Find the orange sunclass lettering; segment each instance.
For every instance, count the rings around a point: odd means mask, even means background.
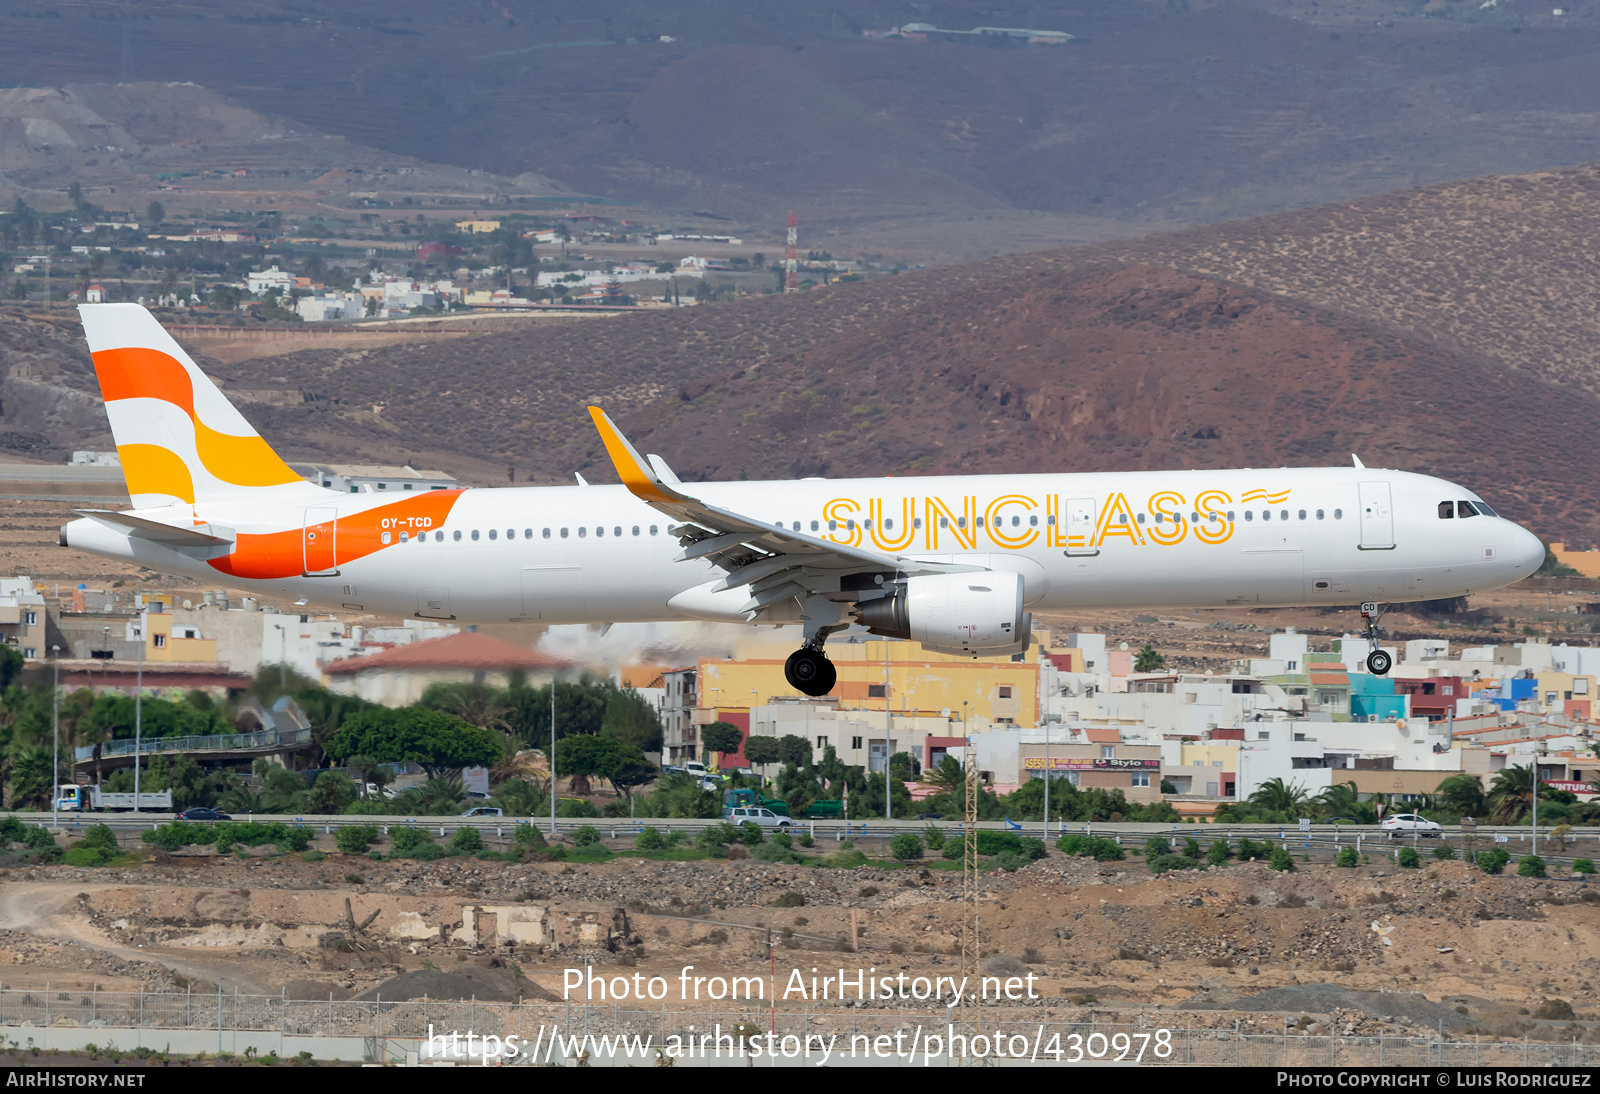
[[[269,579],[299,576],[307,572],[308,560],[316,554],[316,571],[329,570],[421,537],[426,531],[443,525],[462,490],[436,490],[389,504],[335,517],[333,545],[327,545],[327,520],[269,533],[240,533],[233,552],[228,557],[211,560],[209,564],[220,572],[244,579]],[[320,508],[311,507],[319,513],[340,507],[337,499]]]
[[[993,500],[986,509],[984,523],[990,537],[997,545],[1010,549],[1019,549],[1029,546],[1039,538],[1039,532],[1033,524],[1023,525],[1019,514],[1012,514],[1017,530],[1014,534],[1006,529],[1004,509],[1011,506],[1022,506],[1031,515],[1037,504],[1032,498],[1020,495],[1004,495]]]
[[[1091,546],[1104,546],[1111,538],[1127,538],[1133,545],[1144,545],[1144,538],[1125,496],[1120,492],[1114,492],[1108,498],[1102,509]]]
[[[835,543],[847,546],[859,546],[861,539],[861,526],[854,518],[854,514],[860,512],[860,505],[852,499],[841,498],[828,501],[823,508],[823,517],[829,527],[825,537]]]
[[[1183,495],[1173,491],[1161,491],[1151,496],[1148,503],[1148,509],[1152,517],[1152,525],[1147,533],[1153,542],[1164,545],[1174,545],[1182,541],[1188,533],[1188,523],[1183,513],[1185,502]]]
[[[927,550],[938,550],[941,531],[949,532],[959,547],[974,551],[977,547],[976,510],[976,497],[968,496],[962,498],[962,510],[959,515],[941,499],[931,497],[925,498],[925,545]]]
[[[867,529],[873,543],[878,548],[885,551],[901,551],[911,546],[915,535],[914,519],[915,513],[915,503],[913,499],[901,499],[898,517],[891,517],[886,525],[884,518],[885,502],[881,499],[870,499],[868,503],[868,514]]]
[[[1228,514],[1227,507],[1233,501],[1227,493],[1215,490],[1201,492],[1195,499],[1195,508],[1201,518],[1194,528],[1196,538],[1207,544],[1219,544],[1229,540],[1234,529],[1234,525]]]

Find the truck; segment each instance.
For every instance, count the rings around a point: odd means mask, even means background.
[[[170,789],[157,792],[141,792],[136,796],[132,793],[104,793],[99,785],[72,785],[59,787],[56,802],[56,809],[63,812],[148,811],[170,812],[172,808],[172,793]]]
[[[723,812],[725,819],[733,808],[765,808],[781,817],[789,817],[793,814],[787,803],[780,799],[762,798],[757,791],[749,789],[732,789],[723,792]],[[838,800],[813,800],[798,815],[804,819],[837,819],[843,816],[843,802]]]

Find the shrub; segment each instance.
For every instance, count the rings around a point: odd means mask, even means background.
[[[1458,857],[1455,850],[1449,846],[1441,843],[1433,849],[1433,855],[1437,860],[1448,861],[1454,860]]]
[[[1216,866],[1226,865],[1231,852],[1227,839],[1223,838],[1213,841],[1205,856],[1207,863]]]
[[[1184,838],[1184,848],[1182,853],[1187,857],[1197,860],[1202,857],[1202,849],[1198,839],[1191,836]]]
[[[890,844],[890,854],[895,859],[903,861],[921,858],[924,850],[922,840],[915,832],[900,832],[893,837]]]
[[[1421,858],[1415,848],[1409,847],[1401,847],[1397,855],[1397,863],[1401,868],[1414,869],[1421,867]]]
[[[757,860],[770,863],[785,863],[796,864],[805,861],[786,843],[780,843],[776,838],[748,850],[750,857]],[[736,849],[743,853],[747,850],[740,844]]]
[[[1014,872],[1028,864],[1028,860],[1015,851],[1001,851],[994,859],[996,866],[1008,872]]]
[[[599,845],[603,839],[598,829],[590,825],[582,825],[572,831],[572,841],[575,847],[580,848]]]
[[[1537,1007],[1533,1008],[1531,1017],[1539,1020],[1556,1021],[1574,1021],[1577,1017],[1569,1001],[1559,998],[1544,998]]]
[[[1247,860],[1267,858],[1271,850],[1270,844],[1258,843],[1247,838],[1242,838],[1239,842],[1238,857],[1242,862]]]
[[[980,829],[976,832],[977,852],[983,855],[997,855],[1005,851],[1020,852],[1021,837],[1014,832]]]
[[[335,841],[338,851],[344,854],[358,854],[366,852],[370,845],[378,840],[380,833],[377,825],[367,824],[363,825],[346,825],[336,830]]]
[[[312,863],[324,861],[327,857],[323,851],[313,849],[305,851],[300,855],[303,862]]]
[[[703,849],[711,849],[730,842],[738,838],[738,832],[732,825],[725,823],[720,823],[707,826],[696,835],[696,845]]]
[[[744,821],[738,827],[738,840],[746,846],[758,846],[764,842],[764,836],[761,826],[751,821]]]
[[[514,836],[514,847],[525,850],[542,850],[549,846],[546,839],[536,825],[529,823],[516,825]]]
[[[1534,855],[1525,855],[1519,859],[1517,871],[1517,875],[1523,877],[1543,878],[1547,876],[1545,860],[1541,857]]]
[[[58,849],[53,834],[42,826],[26,826],[22,841],[31,851],[45,851]]]
[[[409,859],[423,861],[433,861],[448,855],[446,849],[432,842],[424,842],[414,847],[400,856]]]
[[[61,860],[68,866],[81,867],[97,867],[106,865],[117,857],[116,852],[110,852],[101,847],[88,846],[82,841],[66,850]]]
[[[476,827],[465,826],[455,830],[450,841],[450,850],[454,853],[470,855],[485,849],[481,834]]]
[[[0,847],[13,842],[25,842],[29,826],[13,815],[8,815],[0,819]]]
[[[644,851],[656,851],[665,849],[666,844],[660,831],[654,827],[646,827],[639,834],[635,842],[636,849]]]
[[[941,856],[947,860],[953,861],[962,859],[964,855],[964,846],[962,842],[953,840],[946,842],[941,851]]]
[[[1586,874],[1593,874],[1596,872],[1594,860],[1587,858],[1576,858],[1573,863],[1572,867],[1573,873]]]
[[[663,837],[664,845],[667,849],[671,849],[689,841],[686,833],[677,830],[673,830],[665,833]],[[811,846],[807,842],[805,846]]]
[[[1036,861],[1046,857],[1048,852],[1043,840],[1037,838],[1025,837],[1020,840],[1019,854],[1030,861]]]
[[[1152,873],[1158,874],[1173,870],[1190,869],[1196,867],[1196,860],[1183,855],[1168,853],[1169,854],[1154,855],[1147,857],[1147,863]]]
[[[809,831],[802,831],[797,840],[800,847],[807,848],[812,848],[815,844],[815,840]]]
[[[1288,872],[1295,870],[1293,856],[1281,847],[1272,849],[1268,862],[1269,868],[1275,871]]]
[[[105,850],[115,854],[121,851],[115,832],[107,825],[100,823],[91,826],[86,830],[79,846],[96,848]]]
[[[149,843],[169,852],[178,850],[185,846],[211,844],[217,840],[216,826],[212,824],[181,821],[174,821],[145,832],[141,836],[142,841]]]
[[[1355,868],[1358,864],[1358,857],[1355,848],[1351,846],[1346,846],[1339,851],[1334,863],[1336,867],[1345,868]]]
[[[786,849],[792,848],[792,840],[789,832],[785,830],[779,830],[774,832],[770,838],[770,844]]]
[[[411,827],[391,827],[390,836],[393,852],[400,856],[407,856],[419,847],[432,842],[427,832],[419,828]]]
[[[805,897],[797,891],[790,890],[783,893],[772,902],[775,907],[783,908],[800,907],[805,905]]]
[[[1092,847],[1090,853],[1096,861],[1116,861],[1121,860],[1125,857],[1123,849],[1114,839],[1095,839],[1092,843]]]
[[[1476,860],[1479,869],[1488,874],[1499,874],[1508,862],[1510,857],[1507,852],[1498,848],[1477,853]]]
[[[1144,849],[1145,855],[1156,857],[1173,854],[1170,842],[1163,836],[1153,836],[1147,839]]]
[[[1082,853],[1082,849],[1086,843],[1090,842],[1089,837],[1079,834],[1065,835],[1058,839],[1057,844],[1058,849],[1069,855],[1076,856]]]
[[[262,842],[273,842],[280,852],[297,852],[306,850],[312,841],[314,835],[309,829],[299,826],[276,824],[271,827],[282,829],[274,838]]]
[[[937,851],[942,849],[945,843],[945,834],[937,825],[930,824],[925,827],[922,835],[923,841],[928,849]]]

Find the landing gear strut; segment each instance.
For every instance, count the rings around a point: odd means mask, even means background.
[[[837,680],[837,671],[818,644],[814,646],[808,644],[791,654],[785,664],[785,676],[789,685],[807,696],[816,697],[828,694],[833,688]]]
[[[1379,647],[1378,631],[1379,605],[1375,602],[1364,602],[1361,607],[1361,613],[1365,626],[1365,636],[1368,642],[1370,651],[1366,659],[1366,666],[1369,672],[1378,676],[1387,675],[1392,666],[1392,658],[1390,654]]]

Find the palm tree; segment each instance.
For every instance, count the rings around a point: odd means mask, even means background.
[[[47,809],[51,807],[52,780],[51,776],[52,752],[48,747],[18,744],[10,750],[10,799],[8,804],[10,809]]]
[[[265,799],[260,793],[254,792],[242,786],[238,786],[229,789],[219,798],[218,807],[226,812],[244,814],[257,814],[270,812]]]
[[[1485,795],[1481,781],[1476,776],[1463,774],[1443,779],[1436,789],[1435,795],[1442,807],[1465,816],[1479,817],[1485,813]]]
[[[1305,787],[1299,783],[1285,784],[1282,778],[1273,778],[1262,783],[1258,789],[1248,797],[1249,803],[1277,812],[1287,813],[1293,816],[1299,816],[1308,811],[1309,801]]]
[[[962,763],[947,753],[940,756],[937,763],[925,770],[922,781],[938,787],[941,793],[957,794],[964,791],[966,780],[966,773]]]
[[[1374,823],[1376,819],[1376,811],[1372,803],[1360,801],[1355,782],[1348,782],[1329,787],[1316,796],[1315,802],[1319,808],[1330,816],[1347,817],[1366,823]]]
[[[421,785],[407,788],[393,799],[397,812],[427,815],[448,815],[459,811],[466,794],[460,777],[447,776],[442,778],[433,778]]]
[[[1488,795],[1489,819],[1492,823],[1503,824],[1519,823],[1530,815],[1532,807],[1535,782],[1533,768],[1530,764],[1505,768],[1495,776]]]
[[[492,798],[492,803],[503,809],[509,816],[530,816],[544,812],[548,804],[548,799],[540,787],[524,779],[510,779],[500,784]]]

